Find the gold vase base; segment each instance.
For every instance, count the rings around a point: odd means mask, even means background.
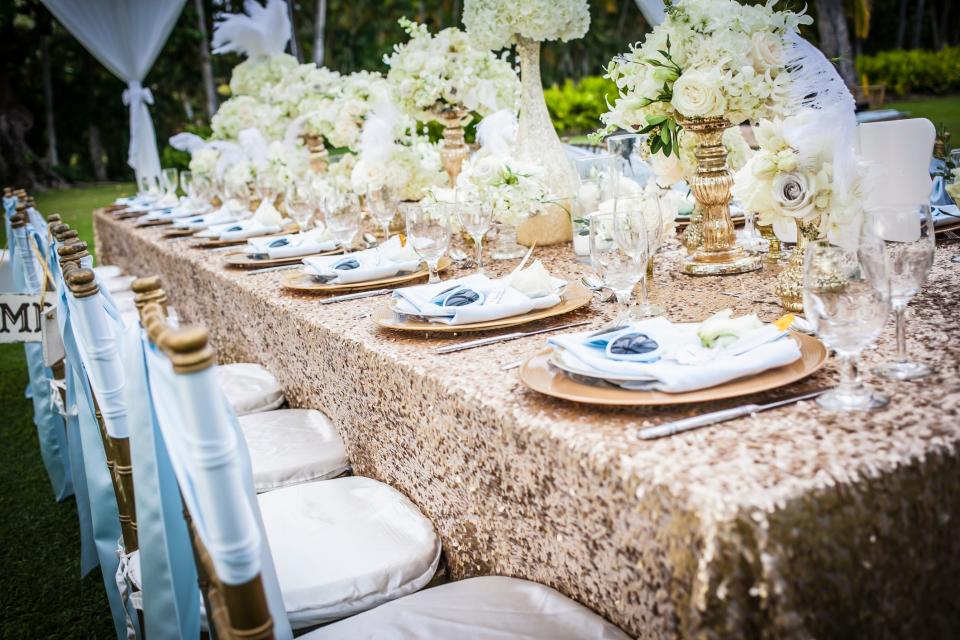
[[[762,268],[762,257],[755,254],[748,254],[741,251],[741,255],[735,255],[727,259],[719,261],[709,254],[698,251],[692,256],[686,259],[681,266],[682,273],[695,276],[706,276],[729,275],[751,272]]]

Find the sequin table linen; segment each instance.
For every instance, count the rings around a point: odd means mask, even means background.
[[[324,410],[340,428],[356,473],[382,480],[404,492],[435,523],[452,578],[492,574],[521,577],[547,584],[594,609],[637,637],[796,637],[955,637],[960,630],[960,384],[957,377],[960,358],[960,273],[950,258],[960,252],[957,242],[940,244],[930,280],[911,307],[909,333],[911,354],[934,367],[934,376],[907,384],[873,377],[869,368],[895,352],[892,322],[876,348],[864,354],[864,378],[893,398],[890,406],[873,414],[830,414],[807,402],[656,441],[641,441],[636,434],[642,426],[736,405],[737,400],[689,406],[618,410],[577,405],[536,394],[499,366],[535,352],[544,345],[544,335],[441,356],[431,350],[474,335],[421,337],[381,330],[367,317],[386,297],[318,306],[316,298],[283,291],[279,284],[288,271],[251,275],[224,267],[224,254],[192,249],[190,240],[162,240],[163,227],[140,228],[100,211],[94,214],[98,259],[139,275],[158,274],[182,317],[207,324],[222,361],[259,361],[276,375],[292,405]],[[694,278],[677,274],[681,253],[676,246],[659,258],[651,298],[668,307],[670,320],[693,322],[727,306],[771,320],[782,313],[773,294],[775,269],[729,277]],[[577,278],[586,272],[567,246],[538,249],[536,255],[554,275]],[[832,363],[804,382],[747,400],[761,403],[833,383],[838,373]],[[599,326],[613,315],[613,305],[597,303],[554,322],[594,318]],[[501,273],[515,266],[512,261],[492,265]]]

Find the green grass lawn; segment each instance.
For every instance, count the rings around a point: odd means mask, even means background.
[[[99,569],[81,580],[79,569],[79,532],[73,498],[56,503],[40,457],[37,435],[32,420],[32,404],[24,396],[27,373],[22,345],[0,345],[0,474],[0,512],[4,516],[0,531],[0,607],[2,611],[1,638],[114,638],[113,628]],[[117,196],[133,191],[131,184],[111,184],[49,192],[36,196],[38,209],[45,214],[59,213],[93,249],[91,210],[109,203]],[[4,232],[0,228],[0,239],[5,248]]]
[[[899,100],[885,103],[884,108],[891,108],[910,113],[911,117],[923,117],[929,119],[939,128],[942,123],[952,135],[952,145],[960,148],[960,95],[930,98],[903,101]]]

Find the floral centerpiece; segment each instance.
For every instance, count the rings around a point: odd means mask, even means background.
[[[551,193],[570,196],[571,185],[576,184],[576,177],[566,158],[561,144],[549,116],[544,99],[539,67],[540,43],[546,40],[568,41],[582,37],[589,29],[590,17],[587,0],[526,0],[519,2],[508,0],[465,0],[463,20],[469,35],[481,46],[497,50],[516,44],[521,70],[521,92],[520,115],[517,149],[520,158],[543,167],[545,184]],[[568,214],[561,207],[550,207],[542,214],[529,219],[520,230],[520,242],[546,244],[569,241],[572,237],[572,226]]]
[[[400,107],[421,122],[437,120],[445,126],[442,156],[444,166],[453,184],[469,151],[464,141],[464,128],[474,113],[484,116],[504,108],[514,109],[519,93],[519,80],[510,64],[487,49],[477,47],[466,33],[456,28],[447,28],[432,36],[426,26],[401,18],[399,23],[410,37],[406,43],[395,45],[393,53],[384,57],[384,61],[390,68],[387,78],[394,88]]]
[[[956,204],[960,205],[960,169],[954,169],[952,173],[953,181],[945,186],[945,192],[953,199]]]
[[[412,135],[409,139],[393,144],[381,154],[371,156],[361,155],[354,164],[351,174],[351,185],[354,193],[361,195],[365,194],[367,188],[386,185],[395,189],[401,200],[418,201],[432,188],[445,183],[445,176],[441,164],[439,147],[424,137]]]

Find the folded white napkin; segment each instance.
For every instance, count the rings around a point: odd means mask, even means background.
[[[174,224],[175,228],[188,229],[205,229],[213,225],[221,225],[231,223],[237,220],[235,212],[224,207],[222,207],[210,213],[177,220]]]
[[[556,293],[532,297],[507,284],[504,280],[493,280],[482,274],[474,274],[463,278],[450,280],[435,284],[421,285],[399,289],[393,293],[396,300],[395,311],[403,314],[419,316],[429,321],[452,325],[458,325],[495,320],[528,313],[534,310],[553,307],[560,302],[560,296]],[[437,299],[443,292],[457,288],[466,288],[480,294],[480,298],[476,302],[462,306],[445,306],[437,303]]]
[[[271,259],[285,258],[305,256],[333,250],[337,247],[337,242],[331,238],[325,229],[315,229],[303,234],[292,234],[276,237],[262,238],[252,238],[248,239],[249,253],[265,254]]]
[[[548,343],[558,348],[557,358],[575,369],[625,388],[636,390],[655,390],[670,393],[678,393],[708,388],[740,378],[792,363],[801,357],[799,346],[783,332],[763,332],[769,341],[758,343],[746,336],[741,346],[752,347],[745,351],[733,344],[729,348],[716,351],[710,358],[703,358],[704,350],[697,335],[698,323],[672,323],[664,318],[655,318],[630,324],[630,328],[647,335],[659,344],[661,357],[653,362],[633,362],[611,359],[607,355],[604,347],[590,345],[592,331],[555,336],[548,339]]]
[[[246,219],[248,220],[239,221],[211,226],[197,234],[197,237],[206,238],[214,238],[221,241],[231,241],[247,239],[254,237],[278,233],[283,229],[278,225],[265,225],[253,219]]]
[[[411,273],[419,268],[421,260],[409,244],[402,246],[399,237],[395,236],[379,247],[335,256],[321,256],[304,258],[305,272],[324,279],[330,284],[350,284],[390,277],[403,273]],[[357,264],[351,269],[337,268],[337,266],[349,264],[352,260]]]

